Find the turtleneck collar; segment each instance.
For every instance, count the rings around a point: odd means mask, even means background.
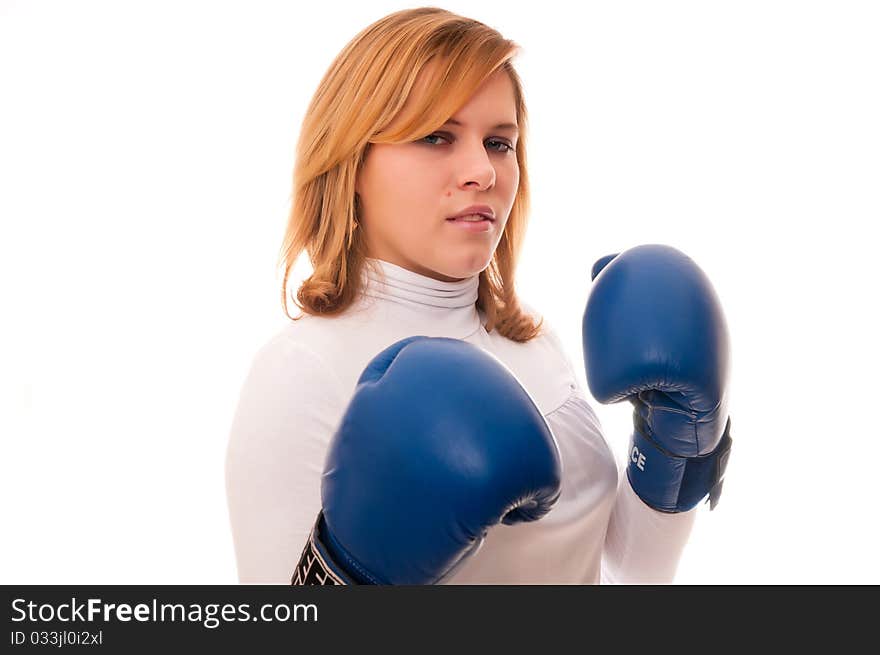
[[[390,302],[395,305],[393,312],[399,315],[401,319],[411,324],[415,323],[423,335],[461,338],[470,335],[480,327],[480,318],[475,304],[478,297],[479,274],[456,282],[445,282],[417,273],[383,260],[370,258],[364,268],[363,279],[363,296],[383,306]]]

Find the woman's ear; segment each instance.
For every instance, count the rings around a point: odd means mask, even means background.
[[[361,182],[364,160],[362,157],[355,174],[355,195],[359,198],[361,191]]]
[[[355,199],[357,203],[360,203],[362,190],[361,185],[362,184],[361,180],[363,173],[363,171],[367,157],[371,149],[371,143],[367,143],[359,158],[358,164],[355,175]]]

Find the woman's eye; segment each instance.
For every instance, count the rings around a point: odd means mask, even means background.
[[[505,153],[512,151],[513,147],[504,141],[493,139],[486,142],[490,144],[494,144],[493,148],[496,152]],[[424,141],[428,139],[442,139],[448,141],[450,140],[444,135],[434,133],[420,139]],[[434,143],[430,143],[430,145],[437,145]]]
[[[432,134],[422,138],[422,141],[429,139],[436,138],[440,139],[444,139],[446,138],[442,136],[437,134]]]
[[[499,144],[502,148],[497,151],[504,153],[512,151],[513,147],[509,144],[503,141],[497,140],[491,140],[490,143]]]

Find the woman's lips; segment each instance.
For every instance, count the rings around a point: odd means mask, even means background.
[[[472,215],[464,217],[447,219],[447,222],[457,227],[470,232],[489,232],[494,222],[479,215]]]

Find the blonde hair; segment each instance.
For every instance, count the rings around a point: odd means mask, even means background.
[[[287,286],[291,269],[305,249],[314,270],[302,283],[295,297],[300,310],[315,315],[333,316],[344,312],[361,292],[361,273],[368,259],[357,223],[359,200],[355,192],[356,177],[371,143],[395,144],[413,141],[441,127],[497,69],[505,71],[513,82],[519,137],[516,148],[520,179],[507,224],[489,266],[479,274],[477,307],[487,315],[486,331],[496,330],[509,339],[523,343],[537,336],[541,327],[521,307],[515,292],[515,271],[527,224],[530,198],[526,162],[527,115],[520,79],[510,62],[520,46],[484,24],[432,6],[395,12],[367,27],[346,45],[327,70],[310,103],[301,127],[294,169],[293,201],[279,259],[285,270],[281,292],[284,311],[294,321],[288,310]],[[418,104],[399,117],[420,74],[430,62],[439,62],[439,67],[427,84]],[[394,120],[398,126],[392,131],[387,128]]]

